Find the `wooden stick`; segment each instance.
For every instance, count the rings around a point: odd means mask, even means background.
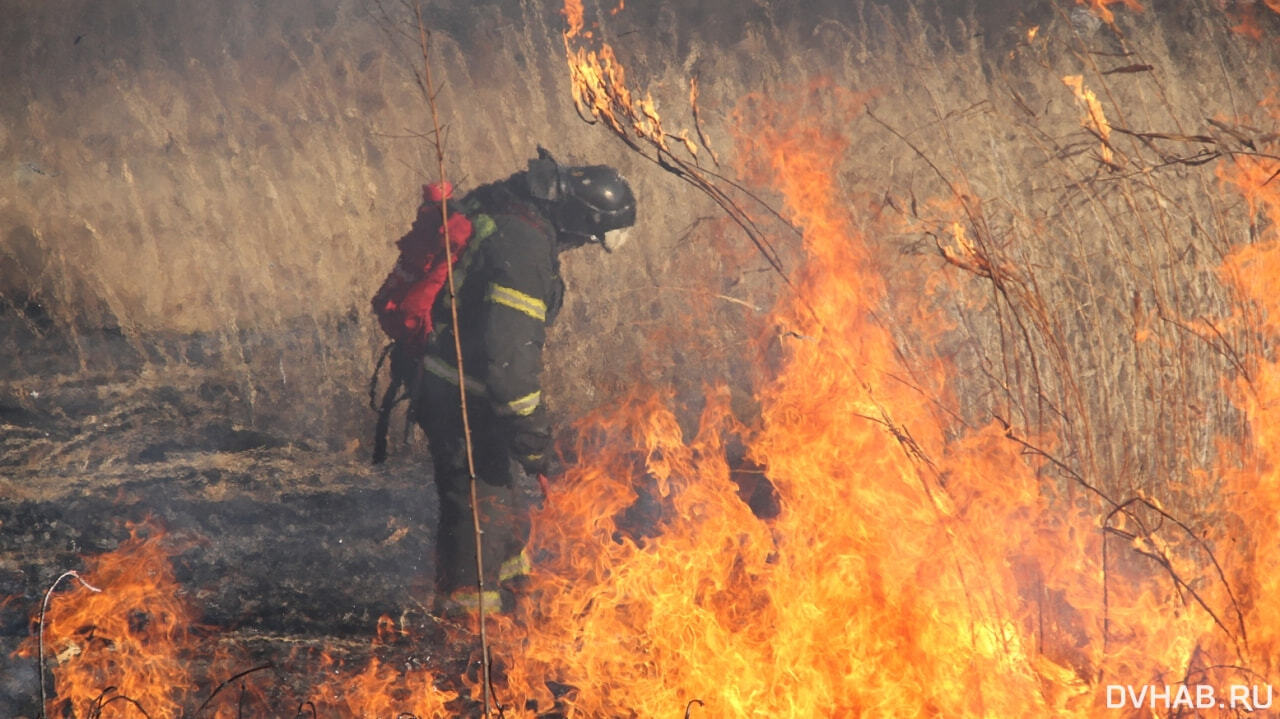
[[[487,635],[484,599],[485,592],[482,543],[483,533],[478,513],[477,481],[468,412],[465,374],[458,319],[455,281],[452,270],[453,258],[449,233],[447,181],[442,140],[428,50],[429,35],[423,20],[420,1],[414,6],[424,67],[425,93],[431,112],[439,180],[442,191],[440,205],[450,303],[451,322],[457,366],[459,392],[475,544],[475,556],[477,572],[477,603],[482,669],[483,717],[491,717],[490,700],[492,692],[491,671],[491,659]]]

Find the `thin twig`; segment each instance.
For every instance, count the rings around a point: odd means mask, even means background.
[[[701,707],[705,706],[704,702],[698,699],[692,699],[686,706],[684,715],[684,719],[690,719],[691,716],[692,706],[696,704]]]
[[[698,78],[696,75],[690,79],[690,104],[696,132],[697,132],[701,145],[708,151],[714,164],[718,167],[720,164],[717,155],[711,147],[707,136],[703,129],[700,119],[699,107],[697,101],[699,93],[698,90]]]
[[[1114,508],[1119,508],[1121,503],[1112,498],[1103,491],[1086,480],[1081,474],[1061,460],[1047,451],[1016,435],[1013,431],[1012,425],[1005,419],[996,414],[992,416],[1000,422],[1004,430],[1004,436],[1030,452],[1050,462],[1064,472],[1079,485],[1097,496]]]
[[[1205,684],[1210,672],[1217,670],[1227,670],[1237,672],[1247,677],[1261,685],[1267,683],[1267,676],[1249,667],[1232,664],[1216,664],[1204,666],[1194,670],[1189,669],[1183,678],[1183,683]],[[1191,678],[1197,675],[1203,679],[1197,682],[1190,682]]]
[[[1214,334],[1220,342],[1221,346],[1211,341],[1186,323],[1166,315],[1162,307],[1158,309],[1158,318],[1194,336],[1202,341],[1213,350],[1227,359],[1250,387],[1254,387],[1252,375],[1241,356],[1234,346],[1224,334],[1213,322],[1206,318],[1199,318]]]
[[[38,668],[40,675],[39,679],[41,700],[40,713],[41,719],[45,719],[46,715],[47,692],[45,682],[46,661],[45,657],[44,630],[46,622],[46,615],[51,595],[59,583],[67,577],[74,577],[86,588],[93,592],[98,593],[103,591],[91,585],[74,570],[69,570],[58,577],[51,585],[45,595],[42,605],[38,627]]]
[[[116,701],[122,701],[133,705],[147,719],[151,719],[150,715],[138,701],[130,697],[122,695],[118,695],[103,703],[99,713],[109,704]]]
[[[1123,510],[1126,515],[1138,519],[1127,509],[1130,504],[1141,504],[1180,529],[1200,547],[1213,565],[1221,583],[1226,590],[1236,617],[1239,630],[1238,636],[1233,634],[1194,590],[1173,571],[1172,563],[1167,556],[1158,556],[1136,549],[1140,553],[1155,559],[1164,566],[1176,583],[1186,588],[1209,614],[1223,631],[1237,643],[1243,643],[1246,652],[1248,648],[1248,639],[1242,610],[1226,577],[1225,572],[1212,550],[1202,538],[1183,522],[1149,500],[1142,498],[1133,498],[1111,512],[1106,519],[1108,523],[1115,514]],[[1109,526],[1103,526],[1121,536],[1129,534]],[[1150,532],[1145,532],[1146,537],[1150,537]]]
[[[250,674],[270,668],[274,666],[270,661],[257,666],[240,672],[223,681],[195,711],[192,715],[193,719],[201,713],[223,689],[238,680]]]
[[[111,703],[117,701],[123,701],[132,705],[148,719],[151,719],[149,714],[141,704],[136,700],[130,697],[118,694],[109,699],[105,699],[106,695],[117,690],[115,686],[105,688],[95,701],[88,716],[88,719],[100,719],[103,710]]]
[[[459,393],[475,544],[475,557],[477,573],[477,609],[481,650],[482,672],[483,717],[491,717],[490,703],[492,694],[491,659],[487,634],[484,598],[485,593],[482,543],[483,536],[478,507],[477,480],[467,401],[467,385],[458,318],[457,301],[448,213],[448,192],[442,191],[440,204],[442,233],[450,301],[451,324],[457,367]],[[443,190],[449,187],[445,167],[443,146],[428,49],[429,34],[423,20],[420,2],[414,3],[424,70],[425,90],[435,132],[434,143],[440,185]]]

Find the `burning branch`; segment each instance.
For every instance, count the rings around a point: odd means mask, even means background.
[[[760,253],[785,282],[791,284],[778,253],[755,222],[721,184],[742,192],[780,219],[778,213],[740,186],[701,165],[698,158],[698,145],[690,138],[687,130],[676,134],[664,129],[651,95],[640,98],[627,87],[625,71],[609,43],[602,43],[597,51],[574,46],[574,41],[590,35],[583,33],[583,9],[581,3],[567,0],[563,12],[569,25],[563,34],[575,107],[582,119],[590,124],[602,123],[631,149],[692,186],[715,202],[744,231]],[[696,78],[691,81],[689,99],[699,140],[717,166],[718,161],[702,128],[697,102],[698,87]],[[677,154],[669,140],[677,141],[687,157]]]
[[[1109,532],[1128,540],[1136,553],[1151,559],[1165,569],[1177,588],[1186,592],[1207,612],[1214,622],[1236,645],[1239,658],[1243,658],[1248,650],[1248,642],[1243,613],[1220,564],[1211,548],[1191,528],[1149,499],[1136,497],[1130,499],[1113,509],[1104,520],[1104,532]],[[1166,550],[1154,541],[1154,534],[1131,509],[1135,506],[1142,506],[1155,513],[1163,520],[1169,521],[1184,532],[1207,556],[1228,595],[1237,620],[1238,634],[1229,629],[1197,591],[1177,573]],[[1111,525],[1112,519],[1121,514],[1131,519],[1142,528],[1141,532],[1127,532]],[[1145,543],[1152,549],[1145,549],[1138,545],[1140,541]],[[1104,536],[1103,549],[1105,566],[1106,543]],[[1104,628],[1107,620],[1104,614]]]
[[[1071,89],[1076,97],[1086,107],[1086,118],[1082,123],[1086,130],[1097,136],[1101,143],[1101,160],[1104,164],[1113,169],[1118,169],[1120,165],[1116,161],[1110,140],[1111,126],[1094,92],[1083,85],[1083,75],[1070,75],[1062,78],[1063,83]]]

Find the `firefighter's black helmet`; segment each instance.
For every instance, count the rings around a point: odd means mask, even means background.
[[[588,235],[602,235],[606,232],[626,228],[634,224],[636,216],[635,198],[629,185],[616,169],[603,165],[561,168],[560,176],[562,196],[557,205],[558,220],[562,230]]]
[[[539,148],[540,158],[530,161],[529,175],[530,187],[534,196],[551,201],[554,221],[563,241],[571,245],[589,242],[601,243],[611,250],[620,245],[620,241],[606,241],[606,233],[631,227],[636,220],[636,200],[630,186],[617,170],[605,165],[575,166],[563,167],[558,165],[544,149]]]

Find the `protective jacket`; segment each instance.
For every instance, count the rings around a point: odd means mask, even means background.
[[[467,213],[475,232],[454,270],[458,320],[469,401],[479,440],[493,444],[488,450],[506,449],[526,470],[535,473],[543,468],[551,444],[551,431],[542,398],[540,378],[546,330],[560,309],[564,293],[557,254],[556,231],[534,200],[526,195],[523,172],[507,180],[475,189],[459,202],[459,209]],[[461,431],[457,385],[458,373],[449,294],[441,291],[431,312],[435,330],[428,343],[423,365],[429,381],[427,401],[420,404],[428,436]]]
[[[440,502],[440,519],[437,536],[437,590],[454,603],[469,604],[476,596],[475,538],[471,511],[470,478],[462,423],[455,335],[460,339],[476,478],[476,499],[484,527],[483,552],[488,606],[496,607],[498,589],[511,587],[530,570],[524,549],[529,533],[528,499],[522,487],[523,474],[543,474],[551,448],[552,434],[542,396],[540,378],[546,329],[560,309],[565,289],[559,273],[557,234],[544,208],[528,194],[524,172],[473,191],[456,204],[471,222],[474,232],[453,269],[458,325],[453,324],[448,290],[441,292],[432,309],[432,331],[422,363],[422,390],[415,404],[418,421],[426,431],[435,469],[435,482]]]

